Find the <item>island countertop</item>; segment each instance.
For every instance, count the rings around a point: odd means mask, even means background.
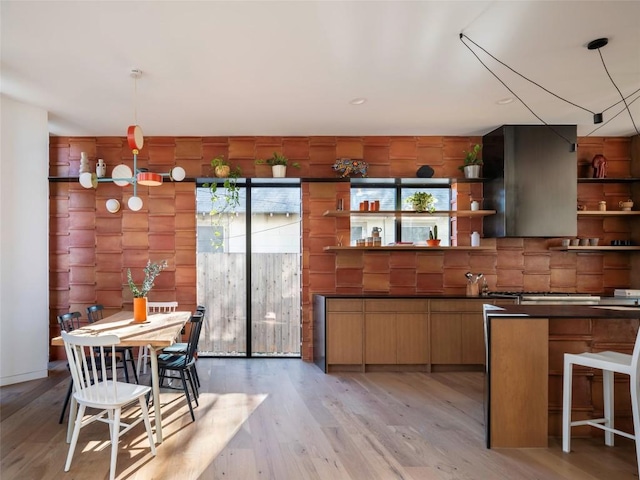
[[[507,305],[500,307],[491,306],[486,312],[487,317],[518,317],[541,318],[566,318],[631,319],[640,318],[640,307],[617,306],[581,305],[551,305],[537,304],[535,305]]]
[[[636,320],[640,319],[640,308],[620,306],[576,305],[506,305],[499,307],[485,303],[484,308],[485,338],[486,351],[485,428],[487,447],[518,448],[547,447],[549,430],[549,362],[550,322],[571,322],[577,318],[592,322],[632,322],[628,330],[630,334],[637,329]],[[554,355],[563,354],[555,343]],[[569,351],[577,346],[568,343]]]

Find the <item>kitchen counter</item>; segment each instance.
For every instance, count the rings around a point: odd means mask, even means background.
[[[581,322],[590,326],[595,322],[632,322],[623,329],[626,345],[632,344],[636,337],[630,338],[637,329],[640,316],[640,308],[619,306],[553,305],[508,305],[500,308],[486,304],[484,310],[486,353],[485,421],[486,443],[488,448],[511,448],[547,447],[549,434],[550,342],[550,321],[555,325],[566,322]],[[579,343],[579,332],[573,332],[574,341],[564,345],[560,342],[554,342],[553,358],[558,364],[564,352],[590,348],[590,342]],[[615,328],[604,328],[603,331],[615,331]],[[556,371],[555,376],[561,375],[562,371]],[[563,368],[556,364],[556,370]],[[609,341],[606,336],[602,343]]]

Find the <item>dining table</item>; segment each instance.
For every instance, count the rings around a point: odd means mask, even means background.
[[[103,319],[74,330],[70,334],[81,336],[96,336],[104,334],[117,335],[120,339],[119,347],[148,347],[150,352],[151,370],[151,377],[154,411],[154,422],[156,433],[156,440],[158,444],[162,443],[162,424],[158,362],[157,352],[175,343],[181,331],[191,316],[191,311],[180,311],[148,314],[146,322],[134,322],[133,311],[120,311]],[[68,440],[75,413],[75,401],[72,401],[72,406],[69,417]],[[51,344],[55,346],[64,346],[63,338],[59,336],[52,339]]]

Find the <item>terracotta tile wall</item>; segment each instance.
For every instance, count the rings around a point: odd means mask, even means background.
[[[50,335],[59,334],[55,315],[69,311],[84,311],[89,304],[102,303],[111,312],[131,307],[131,297],[126,282],[126,266],[141,271],[147,260],[169,259],[169,269],[160,275],[150,296],[176,300],[188,310],[196,307],[196,231],[194,182],[168,183],[158,188],[139,188],[145,207],[139,212],[131,212],[125,206],[115,216],[105,210],[105,200],[116,197],[124,206],[132,190],[104,183],[96,191],[83,189],[77,181],[81,151],[87,152],[91,163],[102,157],[110,169],[120,163],[132,164],[132,155],[123,137],[50,138],[50,176],[71,177],[69,182],[50,182]],[[551,252],[546,248],[558,239],[483,239],[484,244],[495,245],[496,251],[460,252],[391,252],[325,253],[323,247],[336,244],[337,235],[349,239],[349,220],[322,216],[326,210],[335,209],[337,199],[342,197],[346,209],[349,203],[348,182],[303,182],[302,357],[311,361],[313,354],[311,303],[313,293],[462,294],[465,290],[464,271],[484,272],[492,290],[553,290],[607,293],[630,284],[632,254]],[[150,137],[139,155],[139,166],[165,172],[175,164],[185,167],[188,177],[210,176],[209,160],[222,153],[249,178],[270,176],[269,166],[255,164],[255,158],[266,158],[277,150],[301,165],[300,170],[289,168],[287,175],[312,179],[337,178],[330,165],[339,157],[364,158],[369,164],[369,177],[414,177],[419,166],[429,164],[435,171],[435,177],[459,177],[463,151],[482,141],[480,137]],[[590,159],[598,152],[609,158],[609,176],[629,176],[632,140],[624,138],[590,138],[580,139],[577,168],[580,176],[589,176]],[[606,220],[579,220],[579,235],[599,237],[603,242],[629,233],[629,222]],[[609,184],[599,186],[579,184],[579,201],[591,206],[604,197],[612,206],[629,194],[629,186]],[[482,219],[459,219],[453,219],[454,243],[469,246],[471,231],[482,231]],[[482,198],[481,185],[456,184],[453,208],[468,209],[471,198]],[[54,349],[52,358],[62,358],[62,352]]]

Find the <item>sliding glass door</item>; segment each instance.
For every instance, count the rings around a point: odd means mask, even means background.
[[[300,356],[300,264],[301,208],[299,185],[252,184],[248,182],[239,186],[239,204],[231,207],[225,204],[225,187],[217,186],[218,198],[212,201],[209,187],[199,187],[197,194],[197,247],[198,303],[207,307],[207,313],[199,345],[199,354],[205,356]]]

